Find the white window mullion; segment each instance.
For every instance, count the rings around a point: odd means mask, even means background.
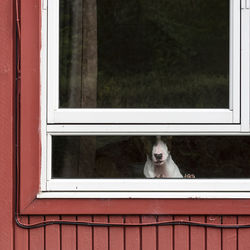
[[[201,123],[205,124],[210,123],[232,123],[233,115],[232,117],[233,112],[228,109],[60,109],[55,112],[54,115],[56,123],[91,123],[95,124],[98,123],[131,124],[139,123],[142,124],[153,124],[172,123],[176,124],[181,123],[199,124]]]
[[[242,132],[249,132],[250,120],[250,109],[249,105],[250,90],[249,85],[250,77],[249,72],[250,74],[250,55],[249,51],[250,41],[250,17],[249,19],[250,13],[250,9],[246,8],[246,2],[242,0],[242,4],[241,25],[241,128]]]
[[[95,136],[100,135],[127,135],[131,136],[150,135],[156,136],[157,135],[233,135],[240,134],[241,130],[241,126],[237,124],[231,125],[194,125],[189,124],[167,125],[86,125],[61,125],[47,125],[47,132],[52,135],[63,135],[61,136],[70,135],[91,135]]]
[[[41,53],[40,70],[41,74],[40,75],[41,87],[40,89],[41,93],[41,97],[40,102],[41,100],[40,111],[40,118],[41,126],[40,124],[41,142],[41,176],[40,180],[41,180],[40,184],[41,190],[46,190],[46,169],[47,161],[46,163],[47,151],[47,138],[46,134],[47,128],[47,4],[46,6],[47,0],[43,0],[42,11],[41,16],[42,14],[41,22],[42,20],[41,27]]]
[[[240,48],[240,12],[240,6],[239,1],[231,0],[230,1],[230,47],[229,51],[230,57],[230,64],[229,73],[230,71],[229,77],[230,87],[229,91],[230,95],[229,102],[229,107],[233,112],[233,123],[239,123],[240,121],[240,52],[239,54]]]
[[[59,0],[50,1],[48,3],[48,122],[55,122],[54,118],[54,114],[57,109],[58,111],[59,105]]]

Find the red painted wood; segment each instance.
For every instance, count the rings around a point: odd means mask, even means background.
[[[201,227],[190,226],[190,248],[193,250],[205,250],[206,244],[206,233],[205,228]],[[203,216],[191,216],[190,219],[191,221],[198,222],[205,222],[205,217]]]
[[[109,245],[108,234],[108,228],[106,227],[95,227],[93,228],[94,238],[94,250],[108,250]],[[104,222],[108,222],[108,217],[106,216],[94,216],[94,222],[98,222],[100,223]]]
[[[15,225],[15,232],[14,249],[17,250],[27,250],[29,245],[29,233],[27,229],[23,229]],[[28,224],[28,216],[24,216],[19,218],[22,223]]]
[[[50,226],[46,226],[45,231],[45,242],[46,250],[60,250],[60,225],[48,225]],[[59,220],[59,216],[46,216],[46,220]]]
[[[142,214],[155,215],[153,214],[162,215],[170,214],[177,215],[191,214],[194,215],[219,215],[217,214],[229,215],[233,214],[240,215],[248,215],[250,210],[250,199],[240,200],[223,200],[187,199],[170,199],[115,199],[36,199],[33,197],[34,201],[31,202],[27,207],[22,209],[22,214],[48,214],[52,215],[69,214],[73,215],[78,214],[102,214],[110,215],[108,214],[118,215],[122,214],[127,215],[132,214],[137,215]],[[34,167],[31,171],[37,171]],[[24,168],[28,170],[25,166]]]
[[[174,226],[174,249],[177,250],[188,250],[189,248],[189,227],[184,225],[177,225],[179,226]],[[175,216],[174,219],[177,220],[189,220],[189,217],[187,216]]]
[[[237,230],[235,229],[223,229],[222,232],[222,249],[225,250],[237,250]],[[225,224],[237,224],[237,217],[235,216],[223,216],[222,219],[222,223]]]
[[[145,250],[156,250],[157,248],[157,231],[155,226],[149,226],[151,227],[146,226],[148,227],[142,227],[142,249]],[[156,222],[156,217],[154,216],[142,216],[141,220],[143,224],[144,223]]]
[[[20,195],[20,205],[22,210],[34,200],[39,189],[40,163],[40,145],[39,133],[40,124],[39,126],[40,117],[39,119],[40,110],[39,106],[40,86],[40,74],[39,70],[40,66],[40,31],[41,33],[40,24],[40,0],[26,0],[21,2],[21,57],[21,100],[20,135],[20,157],[21,171],[20,180],[21,184]]]
[[[124,250],[124,227],[110,227],[109,232],[109,250],[115,250],[119,249],[120,250]],[[124,221],[124,217],[122,216],[110,216],[109,218],[109,222],[112,223],[123,223]]]
[[[250,248],[250,229],[239,229],[238,234],[238,250],[249,250]],[[238,223],[241,224],[250,224],[250,216],[239,216],[238,219]]]
[[[39,250],[44,250],[45,233],[44,235],[45,230],[44,227],[40,227],[42,228],[30,229],[29,235],[30,233],[29,243],[30,249]],[[42,221],[44,220],[44,217],[42,216],[31,216],[29,219],[30,224]]]
[[[159,226],[158,229],[158,250],[172,250],[173,248],[173,226]],[[173,220],[173,216],[159,216],[158,219],[159,223],[161,221],[169,221]]]
[[[77,241],[78,249],[83,250],[92,250],[92,243],[93,245],[92,236],[92,227],[82,226],[77,226]],[[92,222],[92,216],[77,216],[77,220],[80,221]]]
[[[14,43],[15,39],[14,26],[14,19],[13,15],[14,9],[13,5],[14,1],[5,0],[1,0],[0,9],[0,86],[0,165],[1,169],[0,180],[0,209],[2,216],[1,215],[0,232],[0,249],[13,249],[13,206],[12,202],[13,196],[13,149],[14,145],[13,142],[14,138],[13,129],[13,115],[14,71],[14,64],[15,60],[13,55],[14,53]]]
[[[125,249],[128,250],[132,249],[135,250],[140,250],[141,241],[141,237],[140,228],[138,227],[126,227],[125,230]],[[139,223],[140,221],[140,217],[138,216],[126,216],[125,222],[128,223]]]
[[[207,250],[221,250],[221,229],[209,228],[207,228]],[[216,224],[221,224],[221,217],[219,216],[208,216],[207,218],[207,222],[209,223]]]
[[[76,250],[77,248],[77,241],[76,234],[77,236],[76,227],[75,225],[61,225],[61,250]],[[76,221],[76,217],[74,216],[62,216],[62,220],[65,220]]]

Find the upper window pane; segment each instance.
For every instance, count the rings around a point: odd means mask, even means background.
[[[146,0],[142,1],[128,0],[60,0],[60,21],[59,38],[60,42],[59,57],[59,102],[60,108],[228,108],[229,104],[229,0],[181,0],[177,1],[167,0]]]

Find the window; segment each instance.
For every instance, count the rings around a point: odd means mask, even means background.
[[[249,191],[250,181],[244,178],[249,177],[249,138],[239,136],[249,134],[249,14],[244,1],[231,0],[215,1],[201,0],[197,2],[189,1],[174,2],[170,1],[122,1],[106,0],[102,1],[78,0],[48,0],[42,11],[42,102],[42,154],[41,197],[48,196],[47,192],[60,191],[78,191],[79,197],[93,197],[95,191],[101,197],[109,192],[111,197],[141,197],[143,191],[149,193],[154,197],[156,191],[161,192],[164,197],[173,192]],[[166,178],[160,174],[153,179],[145,175],[147,156],[151,158],[155,142],[161,142],[171,150],[172,160],[176,162],[182,176],[194,174],[196,178]],[[236,149],[231,153],[229,148]]]

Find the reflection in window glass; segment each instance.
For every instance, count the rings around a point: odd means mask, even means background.
[[[174,1],[170,0],[160,1],[146,0],[142,1],[128,0],[60,0],[60,56],[59,60],[60,80],[60,108],[67,108],[204,108],[228,108],[229,84],[229,0],[184,0]]]
[[[52,136],[52,177],[55,178],[184,178],[250,178],[250,137],[220,136],[163,136],[159,138],[146,136]]]

